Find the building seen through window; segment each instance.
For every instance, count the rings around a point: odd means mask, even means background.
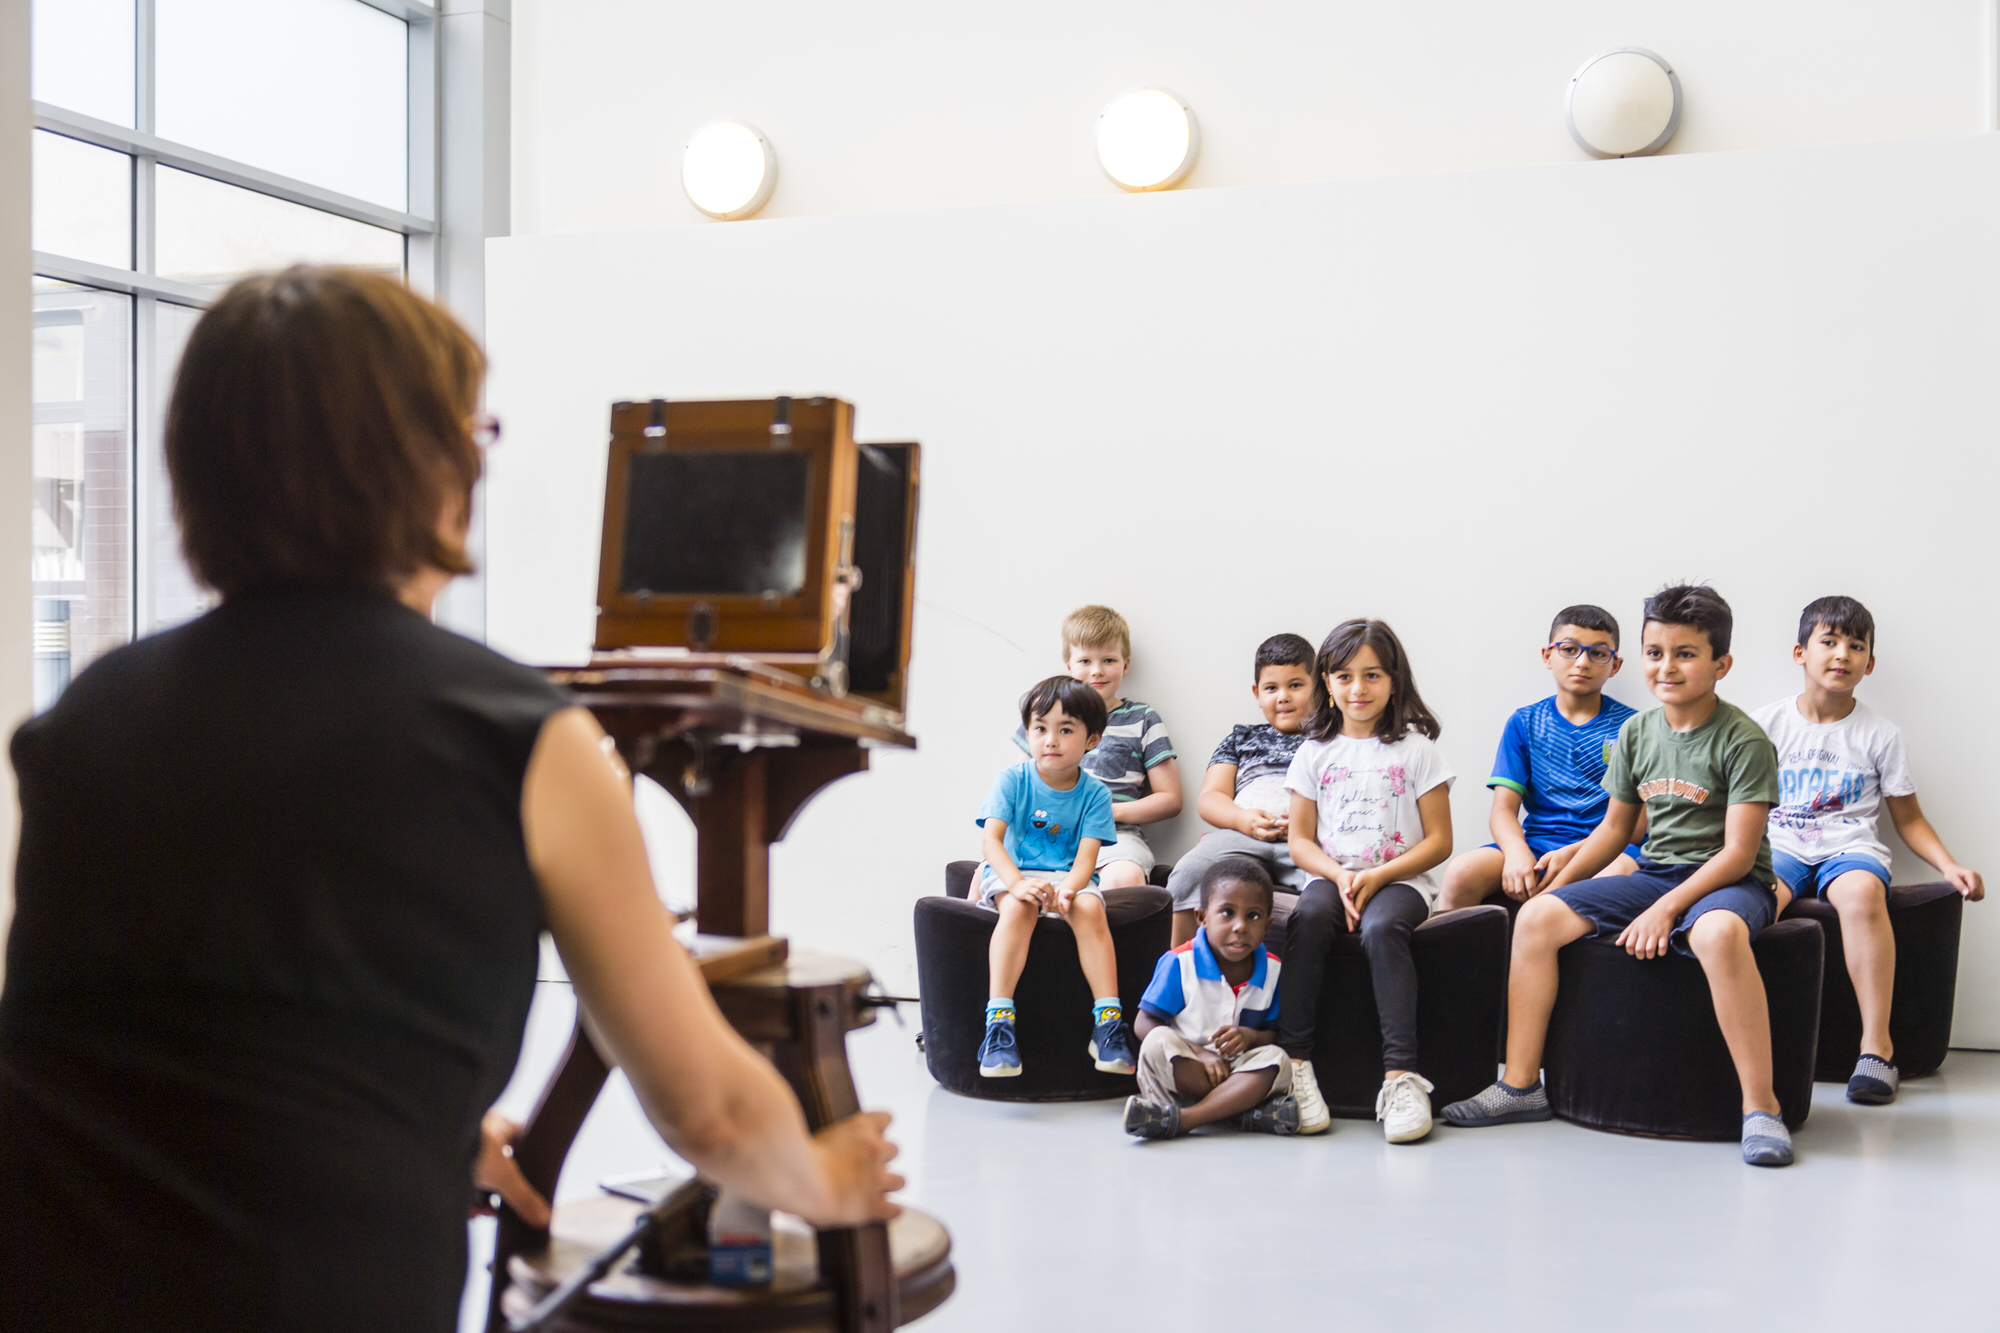
[[[341,264],[408,276],[408,237],[433,233],[432,220],[403,210],[436,196],[432,150],[412,130],[435,123],[434,90],[409,79],[417,28],[428,44],[435,19],[405,19],[365,0],[144,0],[153,40],[140,42],[136,0],[32,0],[34,331],[33,601],[35,708],[44,710],[97,656],[135,637],[186,621],[213,604],[182,561],[162,449],[165,412],[181,350],[202,309],[229,284],[248,274],[300,262]]]

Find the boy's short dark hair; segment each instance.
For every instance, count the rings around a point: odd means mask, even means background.
[[[1101,696],[1086,683],[1065,675],[1048,677],[1034,686],[1020,700],[1022,726],[1031,726],[1034,717],[1047,714],[1059,705],[1067,716],[1082,723],[1089,735],[1101,736],[1107,724],[1108,712]]]
[[[1261,673],[1266,667],[1292,665],[1300,667],[1310,676],[1315,658],[1315,650],[1309,641],[1296,634],[1282,633],[1269,637],[1259,645],[1254,659],[1253,683],[1261,677]]]
[[[1710,643],[1713,657],[1720,658],[1729,652],[1734,617],[1727,602],[1712,588],[1702,584],[1679,584],[1664,587],[1644,601],[1642,631],[1645,624],[1658,623],[1693,627],[1704,632]]]
[[[1225,856],[1207,869],[1200,883],[1200,905],[1205,911],[1214,892],[1222,885],[1233,882],[1245,883],[1263,891],[1267,909],[1274,903],[1275,886],[1262,862],[1246,856]]]
[[[1549,636],[1553,642],[1557,629],[1566,624],[1580,629],[1606,633],[1612,638],[1614,649],[1620,644],[1620,631],[1616,618],[1603,608],[1590,604],[1578,604],[1566,607],[1557,614],[1551,624]]]
[[[1818,598],[1804,607],[1799,624],[1798,642],[1802,647],[1812,638],[1817,627],[1823,624],[1832,632],[1866,640],[1872,655],[1875,645],[1875,623],[1871,613],[1859,601],[1849,597],[1836,595]]]

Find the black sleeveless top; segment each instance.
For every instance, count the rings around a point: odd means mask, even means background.
[[[524,773],[542,723],[568,701],[537,674],[439,627],[384,594],[289,589],[239,595],[197,621],[106,655],[12,740],[23,819],[0,1024],[0,1327],[447,1330],[454,1327],[466,1271],[465,1222],[479,1118],[511,1076],[532,994],[543,915],[519,816]]]

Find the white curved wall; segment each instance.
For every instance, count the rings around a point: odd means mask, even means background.
[[[2000,709],[1985,668],[1996,642],[1982,595],[1991,558],[2000,345],[2000,134],[850,216],[491,241],[489,246],[490,401],[508,425],[487,489],[492,641],[529,661],[578,660],[590,644],[608,403],[619,398],[838,393],[857,403],[861,436],[926,445],[910,719],[920,752],[887,754],[810,805],[773,860],[775,923],[799,942],[866,958],[893,988],[911,984],[910,909],[950,858],[974,854],[973,812],[1009,747],[1013,699],[1056,666],[1059,619],[1084,601],[1118,606],[1136,629],[1133,695],[1158,705],[1177,738],[1190,788],[1218,736],[1253,715],[1245,664],[1259,639],[1286,628],[1316,639],[1349,614],[1387,617],[1403,635],[1461,781],[1452,805],[1460,848],[1486,841],[1484,780],[1506,712],[1548,691],[1535,655],[1556,607],[1598,600],[1634,630],[1639,598],[1670,578],[1712,578],[1738,611],[1737,667],[1723,695],[1751,707],[1798,685],[1788,648],[1799,607],[1832,590],[1862,597],[1882,624],[1881,665],[1864,696],[1906,728],[1925,806],[1958,856],[2000,881],[1991,745]],[[1962,1044],[2000,1046],[2000,902],[1968,909],[1956,1037]],[[686,825],[658,800],[647,819],[668,896],[690,896]],[[1172,856],[1203,831],[1191,805],[1155,842]],[[1643,706],[1641,673],[1626,669],[1612,692]],[[1899,852],[1899,879],[1927,873]]]

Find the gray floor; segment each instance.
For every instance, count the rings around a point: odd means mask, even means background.
[[[2000,1325],[1993,1247],[2000,1234],[2000,1054],[1954,1052],[1939,1076],[1909,1084],[1891,1108],[1853,1108],[1833,1084],[1819,1087],[1794,1168],[1766,1172],[1742,1166],[1732,1145],[1663,1142],[1593,1132],[1558,1122],[1481,1131],[1438,1130],[1425,1144],[1390,1148],[1372,1122],[1338,1121],[1328,1136],[1288,1141],[1217,1131],[1167,1143],[1139,1143],[1118,1133],[1116,1103],[1026,1106],[970,1101],[936,1087],[914,1046],[911,1029],[886,1021],[853,1037],[850,1050],[866,1102],[894,1111],[910,1201],[943,1217],[955,1237],[958,1294],[918,1327],[925,1330],[1222,1329],[1252,1318],[1323,1327],[1645,1330],[1901,1328],[1936,1320],[1971,1328]],[[668,1157],[622,1088],[595,1111],[572,1156],[560,1194],[588,1193],[603,1175],[648,1169]],[[512,1102],[528,1101],[567,1030],[566,987],[545,986]],[[468,1288],[468,1309],[484,1304],[483,1279]]]

